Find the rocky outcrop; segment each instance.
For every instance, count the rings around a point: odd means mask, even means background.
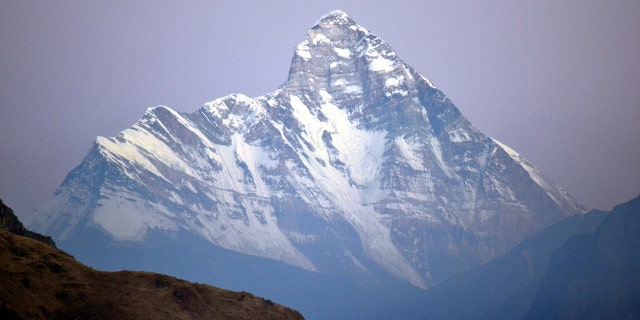
[[[39,241],[55,247],[55,243],[51,237],[42,235],[38,233],[26,229],[22,223],[13,212],[13,210],[4,204],[0,198],[0,229],[19,235],[29,237]]]

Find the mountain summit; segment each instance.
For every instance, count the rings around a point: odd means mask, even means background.
[[[443,93],[399,58],[388,44],[362,27],[342,11],[334,11],[322,17],[295,48],[288,79],[280,89],[255,99],[237,94],[215,99],[193,113],[180,113],[163,106],[148,109],[136,124],[113,137],[99,137],[81,164],[71,171],[51,198],[28,223],[30,227],[53,236],[59,246],[92,246],[82,240],[100,235],[110,244],[124,243],[146,247],[160,240],[170,242],[188,235],[233,252],[275,260],[311,271],[329,274],[354,274],[383,273],[424,288],[483,262],[515,246],[520,240],[570,215],[582,214],[585,210],[516,151],[476,130]]]

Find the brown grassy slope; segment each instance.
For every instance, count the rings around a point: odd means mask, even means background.
[[[172,277],[155,273],[126,271],[116,272],[103,272],[94,270],[78,262],[72,257],[64,252],[53,247],[31,239],[0,230],[0,313],[0,317],[12,317],[26,319],[304,319],[298,312],[245,292],[234,292],[205,285],[192,283]]]

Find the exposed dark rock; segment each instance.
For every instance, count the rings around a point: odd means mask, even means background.
[[[0,198],[0,229],[8,231],[15,234],[28,237],[50,245],[55,247],[55,243],[51,237],[40,234],[26,229],[22,223],[13,212],[13,210],[5,205]]]

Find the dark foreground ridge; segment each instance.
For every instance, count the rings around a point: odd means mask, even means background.
[[[0,229],[19,235],[31,238],[50,245],[55,247],[55,244],[52,238],[26,229],[19,219],[14,214],[12,209],[6,206],[0,198]]]
[[[0,303],[0,319],[305,319],[298,312],[247,292],[237,292],[221,289],[207,285],[188,282],[177,278],[156,273],[127,271],[105,272],[94,270],[78,262],[71,256],[53,246],[7,231],[4,224],[8,219],[2,215],[3,228],[0,232]],[[7,207],[3,206],[2,213],[11,212]]]

